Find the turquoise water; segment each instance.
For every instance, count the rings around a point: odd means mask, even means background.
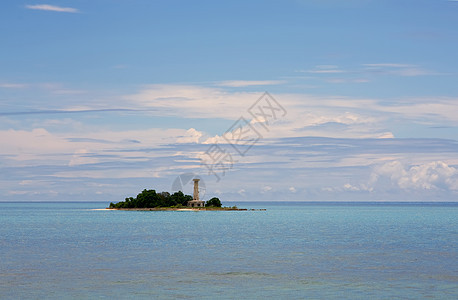
[[[91,299],[95,298],[224,299],[333,299],[424,299],[458,299],[458,204],[405,204],[261,203],[239,204],[238,207],[267,208],[267,211],[217,212],[144,212],[91,210],[106,207],[109,203],[0,203],[0,299]]]

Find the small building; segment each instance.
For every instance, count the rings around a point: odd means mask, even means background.
[[[199,192],[198,183],[200,179],[193,179],[194,183],[193,201],[188,201],[187,205],[188,207],[197,208],[201,208],[205,207],[205,201],[200,200],[199,197]]]

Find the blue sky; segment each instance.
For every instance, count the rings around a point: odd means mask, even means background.
[[[393,1],[352,0],[214,1],[79,0],[57,1],[6,1],[0,7],[0,200],[95,200],[118,201],[147,188],[169,191],[176,177],[184,173],[193,173],[205,180],[208,196],[218,196],[223,200],[456,201],[458,194],[458,33],[458,1],[437,0]],[[237,129],[255,134],[256,140],[237,140],[247,144],[237,148],[227,137],[234,136]],[[251,114],[261,103],[272,103],[270,114]],[[208,160],[212,153],[226,161]],[[266,90],[275,100],[263,98]]]

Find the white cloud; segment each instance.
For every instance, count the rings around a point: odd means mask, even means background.
[[[363,66],[370,67],[379,68],[383,67],[394,68],[408,68],[413,66],[409,64],[390,63],[373,63],[371,64],[363,64]]]
[[[320,74],[334,74],[345,73],[347,72],[343,70],[338,67],[339,66],[333,65],[319,65],[314,68],[315,69],[307,70],[298,71],[303,73]]]
[[[347,70],[342,69],[335,65],[319,65],[309,70],[301,70],[296,72],[312,74],[310,75],[314,79],[318,78],[324,82],[337,84],[348,83],[366,83],[374,80],[374,76],[387,75],[409,77],[432,75],[440,75],[439,73],[427,70],[420,66],[412,64],[394,63],[369,63]]]
[[[79,11],[78,9],[70,7],[64,7],[46,4],[39,4],[35,5],[28,5],[24,6],[28,9],[35,10],[51,11],[58,12],[74,13],[78,13]]]
[[[287,111],[287,116],[278,119],[268,132],[262,128],[263,123],[261,119],[254,120],[248,112],[248,108],[259,98],[262,93],[230,92],[220,88],[213,88],[194,86],[170,85],[151,85],[132,95],[124,97],[131,103],[130,108],[141,110],[147,109],[149,113],[164,116],[186,118],[220,118],[232,120],[236,120],[242,116],[261,131],[264,138],[271,138],[289,136],[311,136],[375,138],[388,138],[394,135],[382,125],[383,119],[371,116],[377,114],[377,110],[380,107],[375,100],[367,100],[332,97],[314,97],[306,95],[290,94],[282,94],[274,95],[277,100]],[[220,132],[217,136],[205,139],[203,135],[199,140],[205,143],[224,142],[221,136],[224,132]],[[362,106],[366,110],[364,114],[358,113]],[[335,129],[340,123],[343,127]]]
[[[87,93],[88,92],[84,90],[68,89],[57,89],[52,91],[52,93],[59,95],[78,95]]]
[[[374,63],[370,64],[365,64],[362,66],[366,67],[366,71],[371,72],[376,72],[382,74],[394,75],[408,77],[420,76],[429,75],[437,75],[437,73],[426,70],[416,65],[407,64],[391,63]]]
[[[20,185],[24,173],[39,178],[43,176],[56,178],[54,182],[64,181],[69,178],[84,181],[89,178],[104,180],[111,179],[114,184],[123,182],[127,178],[167,180],[167,176],[175,176],[184,170],[203,171],[199,159],[208,148],[204,143],[223,143],[233,150],[221,136],[225,130],[211,138],[199,127],[189,128],[186,123],[180,124],[181,118],[223,118],[231,121],[228,126],[242,115],[262,133],[263,138],[243,157],[234,157],[235,163],[222,179],[230,183],[230,176],[237,174],[232,186],[240,186],[247,196],[261,197],[277,193],[301,191],[297,196],[320,199],[319,190],[333,182],[328,193],[355,195],[359,194],[370,195],[389,189],[406,193],[413,191],[458,191],[456,147],[443,148],[438,140],[431,148],[430,141],[419,143],[400,139],[384,140],[380,138],[393,138],[392,123],[428,122],[433,125],[445,121],[458,125],[457,100],[450,98],[420,99],[400,99],[394,106],[375,99],[359,99],[333,96],[321,97],[302,94],[274,94],[275,99],[287,110],[287,115],[266,130],[262,126],[265,120],[253,121],[246,110],[261,96],[262,92],[235,92],[223,88],[186,85],[149,85],[130,96],[114,98],[111,106],[131,108],[137,114],[155,115],[172,117],[177,128],[159,129],[108,130],[110,124],[95,129],[82,118],[69,114],[58,120],[41,119],[36,116],[24,126],[18,122],[13,128],[35,128],[26,130],[0,130],[0,139],[8,142],[2,144],[0,153],[1,165],[16,170],[17,185],[24,188],[29,185]],[[70,103],[59,99],[54,110],[75,111],[78,104],[83,111],[103,110],[105,106],[99,102]],[[44,86],[47,92],[63,89],[58,83]],[[411,156],[415,153],[415,165],[405,164]],[[371,180],[366,182],[375,163]],[[33,166],[33,171],[20,169]],[[226,196],[227,191],[222,188],[221,193]],[[288,178],[277,182],[277,177]],[[11,187],[14,192],[22,189]],[[5,180],[2,185],[9,188]],[[382,186],[387,181],[390,186]]]
[[[201,132],[193,128],[191,128],[186,131],[186,135],[182,136],[181,136],[177,139],[177,143],[199,143],[200,141],[200,140],[204,134]]]
[[[0,83],[0,88],[4,88],[19,89],[29,87],[25,84],[13,83]]]
[[[38,164],[42,162],[73,166],[88,163],[111,161],[113,157],[96,157],[108,151],[113,155],[116,155],[129,161],[137,161],[146,155],[143,149],[147,147],[159,149],[164,144],[174,144],[178,140],[182,142],[189,142],[196,141],[201,133],[193,129],[188,130],[180,129],[157,129],[121,131],[110,131],[104,130],[81,133],[52,133],[43,128],[37,128],[30,131],[20,130],[0,130],[0,139],[9,143],[3,143],[0,155],[7,155],[10,159],[3,163],[17,166],[21,165]],[[147,153],[148,158],[161,154],[157,153]],[[125,154],[124,149],[130,149]],[[138,153],[133,152],[138,149]]]
[[[458,165],[454,149],[436,144],[436,153],[415,154],[415,159],[425,161],[412,166],[407,166],[400,163],[411,156],[412,149],[421,148],[431,142],[426,140],[421,145],[408,140],[393,141],[354,139],[298,138],[287,137],[283,139],[275,139],[254,148],[243,157],[233,157],[237,160],[221,179],[225,184],[220,187],[221,197],[228,197],[228,191],[234,195],[237,190],[230,191],[231,187],[238,186],[242,195],[246,195],[255,199],[270,197],[277,199],[282,192],[294,193],[301,199],[323,199],[319,190],[324,188],[330,197],[340,200],[347,194],[355,197],[361,194],[370,198],[387,189],[379,184],[385,179],[395,188],[406,193],[421,189],[458,191],[457,168],[450,166],[454,158]],[[197,144],[180,144],[175,142],[181,138],[193,140],[201,135],[196,129],[109,131],[103,130],[80,134],[52,133],[42,128],[29,131],[0,131],[0,138],[9,142],[2,145],[1,164],[10,169],[8,177],[18,180],[15,184],[9,179],[1,181],[5,195],[9,191],[37,191],[46,196],[44,186],[52,186],[65,194],[65,184],[70,181],[77,181],[89,191],[100,191],[100,187],[89,187],[86,182],[103,183],[110,182],[114,185],[124,185],[126,181],[139,182],[162,180],[168,182],[181,173],[187,171],[203,174],[210,185],[214,178],[202,167],[198,158],[208,147]],[[427,159],[444,157],[444,153],[452,158],[437,163],[432,165]],[[369,177],[371,165],[379,164],[374,170],[373,180],[370,185],[365,179]],[[39,179],[49,180],[49,184],[40,184]],[[105,193],[113,191],[106,187]],[[331,181],[333,186],[325,188]],[[390,153],[394,148],[398,152]],[[359,181],[363,183],[352,184]]]
[[[215,118],[236,119],[247,109],[249,104],[257,100],[260,95],[259,93],[230,93],[220,88],[216,88],[186,85],[167,85],[150,85],[145,87],[136,94],[125,96],[124,99],[128,101],[137,108],[147,109],[152,108],[159,111],[161,115],[185,117],[188,118]]]
[[[394,136],[392,132],[384,132],[380,134],[376,137],[380,139],[390,138],[394,138]]]
[[[356,186],[348,183],[345,183],[343,187],[343,191],[358,192],[363,192],[367,191],[372,192],[373,190],[373,188],[369,187],[366,185],[365,184],[357,185]]]
[[[344,73],[344,71],[343,70],[335,69],[333,70],[311,70],[307,71],[307,73],[322,74],[329,74]]]
[[[457,103],[456,99],[451,98],[411,99],[399,99],[395,105],[385,105],[382,101],[375,99],[354,99],[347,97],[339,97],[333,96],[321,97],[302,94],[288,94],[284,93],[273,95],[277,100],[287,111],[287,116],[275,125],[275,129],[270,131],[265,137],[293,136],[310,136],[376,138],[389,138],[394,136],[391,129],[393,125],[392,120],[412,123],[416,121],[424,123],[428,122],[432,124],[451,122],[447,125],[458,124]],[[97,105],[86,99],[92,99],[90,93],[85,97],[76,97],[78,93],[85,92],[55,84],[48,84],[46,89],[54,95],[65,93],[69,100],[64,102],[60,100],[54,104],[56,110],[68,111],[75,110],[78,105],[81,111],[102,110],[107,106],[133,110],[163,117],[227,119],[236,121],[242,115],[255,126],[260,126],[261,119],[253,120],[246,110],[262,95],[262,92],[235,92],[222,88],[187,85],[151,85],[145,86],[136,93],[129,95],[97,101]],[[178,127],[187,126],[178,120]],[[61,107],[63,102],[68,107]],[[337,128],[338,124],[345,125]]]
[[[233,80],[229,81],[224,81],[217,83],[217,85],[225,87],[239,87],[258,86],[277,85],[285,83],[287,81],[281,80],[268,80],[258,81],[238,80]]]
[[[38,155],[43,154],[48,154],[57,153],[68,150],[68,144],[63,138],[53,135],[43,128],[36,128],[31,131],[17,130],[12,130],[0,131],[0,139],[9,142],[2,145],[2,155],[9,155],[16,160],[25,160],[34,158]]]
[[[270,186],[265,186],[261,189],[261,193],[266,193],[272,191],[273,188]]]
[[[458,170],[442,161],[437,161],[405,167],[400,161],[391,161],[375,168],[371,176],[370,183],[372,185],[377,185],[378,181],[384,178],[389,178],[392,184],[404,190],[433,190],[437,189],[448,190],[458,190]]]
[[[88,150],[86,149],[80,149],[76,151],[75,151],[68,165],[71,167],[79,165],[88,164],[92,164],[97,163],[100,161],[96,158],[91,156]]]
[[[458,107],[457,99],[449,98],[440,98],[438,97],[434,99],[425,99],[421,98],[400,100],[396,105],[387,105],[377,104],[370,108],[381,113],[389,113],[393,116],[412,122],[414,120],[420,123],[424,123],[428,122],[433,124],[442,123],[445,121],[451,122],[458,125],[458,115],[456,111]]]
[[[353,191],[357,191],[361,190],[357,187],[353,186],[352,185],[347,183],[347,184],[344,185],[344,189],[346,190]]]
[[[415,67],[411,67],[409,68],[405,68],[390,72],[390,73],[402,76],[409,77],[418,76],[431,75],[435,75],[435,73],[429,71],[421,68]]]

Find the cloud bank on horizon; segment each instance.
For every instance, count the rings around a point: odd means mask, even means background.
[[[206,181],[207,195],[217,195],[224,200],[456,201],[458,194],[458,109],[457,62],[454,58],[458,44],[457,4],[452,1],[422,1],[406,14],[406,7],[393,0],[380,3],[353,1],[346,4],[329,1],[235,1],[225,4],[201,1],[204,11],[184,1],[181,6],[143,1],[132,3],[115,3],[108,9],[100,3],[85,1],[19,6],[13,1],[2,2],[0,22],[11,29],[0,52],[0,169],[0,200],[121,200],[146,188],[169,191],[174,178],[188,172],[200,175]],[[228,135],[248,135],[252,129],[257,138],[237,149],[228,139]],[[267,90],[275,99],[256,107],[253,105]],[[203,157],[222,158],[231,158],[223,163],[214,161],[211,170],[204,163]],[[391,22],[383,22],[388,14]],[[240,22],[232,23],[235,15]]]

